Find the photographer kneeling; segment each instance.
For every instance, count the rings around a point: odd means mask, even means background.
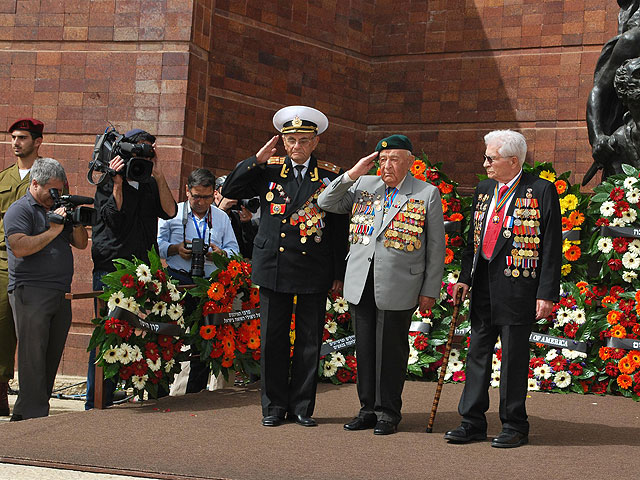
[[[70,245],[80,249],[86,248],[88,243],[87,231],[83,225],[71,222],[66,207],[60,207],[51,213],[57,195],[62,191],[66,181],[64,169],[56,160],[48,158],[38,158],[31,168],[31,182],[27,193],[10,206],[4,217],[5,234],[7,239],[9,267],[9,300],[13,311],[18,341],[19,395],[13,410],[12,421],[47,416],[49,412],[49,400],[71,322],[71,301],[65,298],[65,293],[69,292],[73,273],[73,256]]]
[[[207,277],[217,268],[211,259],[213,252],[225,256],[233,255],[238,252],[238,245],[229,219],[223,211],[212,205],[215,181],[215,176],[208,170],[201,168],[193,171],[189,176],[185,188],[188,201],[179,203],[177,216],[170,220],[160,220],[158,230],[159,255],[167,260],[169,274],[183,284],[193,284],[192,277]],[[194,393],[206,388],[210,370],[198,358],[190,361],[189,376],[185,393]],[[185,298],[185,316],[190,315],[197,307],[198,299],[188,294]],[[199,353],[192,350],[192,354]]]
[[[98,211],[98,220],[92,231],[93,289],[100,290],[104,287],[100,279],[106,274],[115,270],[113,260],[119,258],[131,260],[135,257],[146,260],[148,251],[156,245],[158,218],[169,219],[176,215],[176,203],[159,164],[155,150],[155,137],[142,129],[133,129],[121,136],[111,129],[97,139],[94,154],[89,173],[89,181],[96,185],[95,206]],[[95,374],[95,351],[91,351],[89,358],[85,409],[94,408]],[[113,405],[113,395],[117,379],[104,380],[105,406]],[[165,392],[159,392],[160,397]]]

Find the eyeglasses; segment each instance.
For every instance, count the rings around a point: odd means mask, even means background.
[[[297,139],[294,137],[286,137],[285,136],[284,141],[288,146],[295,146],[297,142],[297,144],[302,147],[306,147],[307,146],[312,142],[313,138],[304,137]]]
[[[189,193],[190,197],[194,199],[195,201],[204,200],[209,201],[213,199],[213,194],[207,195],[197,195],[190,192]]]
[[[504,157],[500,156],[492,157],[485,154],[483,154],[484,162],[486,162],[490,165],[497,160],[503,158],[510,158],[508,157]]]

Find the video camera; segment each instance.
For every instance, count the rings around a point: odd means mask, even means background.
[[[54,200],[54,204],[51,210],[47,214],[50,222],[59,224],[68,223],[75,225],[94,225],[97,221],[97,210],[91,207],[84,207],[78,205],[93,204],[95,200],[90,197],[71,195],[60,195],[58,189],[50,188],[49,193]],[[59,215],[52,211],[60,207],[64,207],[66,211],[66,216]]]
[[[150,161],[155,155],[154,149],[151,145],[143,143],[139,144],[128,142],[126,137],[116,131],[114,127],[110,126],[105,130],[104,134],[96,136],[92,161],[89,164],[88,181],[94,185],[102,185],[108,177],[118,174],[124,175],[128,179],[142,183],[150,182],[154,162]],[[109,168],[110,160],[119,155],[125,163],[125,168],[119,172]]]
[[[204,267],[205,263],[205,256],[208,251],[209,247],[202,238],[193,238],[191,242],[184,242],[185,248],[191,251],[191,260],[190,275],[193,277],[204,277],[205,275]]]
[[[260,207],[260,197],[254,197],[249,199],[244,199],[238,200],[238,202],[229,209],[240,211],[243,206],[247,209],[255,214]]]

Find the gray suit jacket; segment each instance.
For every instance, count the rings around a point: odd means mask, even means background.
[[[334,180],[318,197],[318,206],[327,211],[337,213],[352,213],[350,229],[350,250],[348,254],[344,285],[345,300],[359,305],[372,262],[374,270],[374,286],[376,306],[381,310],[405,310],[417,307],[419,295],[439,298],[444,267],[445,247],[444,225],[441,199],[438,189],[430,184],[407,175],[389,210],[384,214],[385,185],[380,177],[371,175],[362,176],[354,182],[346,179],[343,174]]]

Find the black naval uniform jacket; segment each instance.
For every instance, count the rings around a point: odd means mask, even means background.
[[[346,262],[348,227],[348,216],[324,212],[323,218],[319,218],[321,210],[317,206],[317,195],[342,172],[341,168],[327,162],[319,161],[312,155],[302,183],[298,187],[291,159],[287,157],[272,157],[263,165],[258,164],[255,155],[241,162],[228,176],[221,193],[226,198],[239,199],[259,196],[261,204],[259,229],[254,240],[252,263],[252,279],[257,284],[280,293],[327,293],[335,279],[343,281]],[[301,235],[300,214],[310,218],[311,222],[305,222],[305,228],[316,228],[321,234]]]
[[[521,249],[513,245],[518,239],[517,227],[505,228],[504,222],[488,266],[489,273],[488,277],[491,307],[491,320],[493,325],[523,325],[535,322],[536,298],[558,302],[562,260],[562,239],[561,216],[558,195],[554,184],[531,174],[522,172],[522,177],[505,215],[521,221],[532,219],[539,222],[539,226],[532,227],[524,236],[530,238]],[[485,223],[492,212],[488,211],[496,184],[495,180],[487,179],[480,182],[476,189],[473,201],[471,222],[466,247],[463,253],[459,281],[473,287],[474,275],[477,263],[481,254]],[[523,275],[523,266],[518,267],[518,276],[504,274],[506,270],[514,271],[514,265],[509,266],[507,261],[514,258],[514,252],[517,258],[532,259],[536,253],[538,257],[536,269],[528,268],[528,276]],[[470,297],[473,303],[473,288]],[[518,208],[517,204],[525,205]],[[530,273],[535,270],[535,276]]]

